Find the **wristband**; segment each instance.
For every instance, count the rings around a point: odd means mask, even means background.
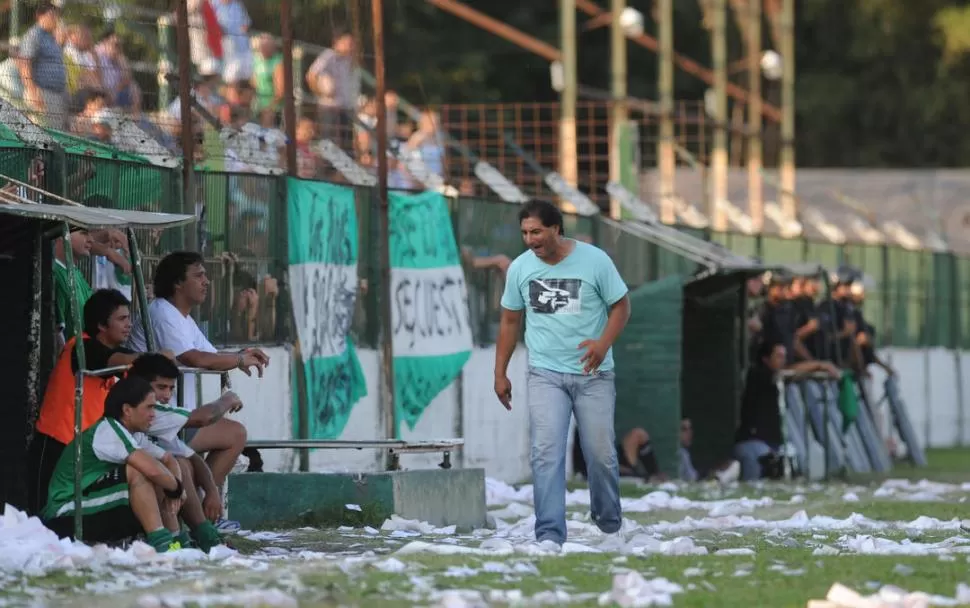
[[[240,352],[237,356],[237,363],[236,367],[240,369],[243,367],[244,359],[242,352]]]
[[[177,480],[177,486],[175,490],[163,490],[166,497],[172,499],[177,499],[181,498],[184,489],[181,480]]]

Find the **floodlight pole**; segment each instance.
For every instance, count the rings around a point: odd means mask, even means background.
[[[610,33],[611,49],[610,55],[611,63],[611,90],[612,96],[610,130],[610,180],[621,184],[623,176],[624,147],[628,116],[626,99],[627,95],[627,42],[621,21],[621,16],[626,6],[626,0],[611,0],[611,29]],[[620,201],[611,197],[610,206],[610,216],[618,221],[622,215]]]
[[[383,20],[383,0],[372,0],[372,25],[375,60],[376,130],[380,234],[380,277],[382,353],[381,362],[381,402],[386,439],[395,439],[397,434],[394,387],[393,336],[391,293],[390,244],[389,206],[388,196],[387,123],[384,43]],[[386,468],[391,469],[395,460],[389,451],[386,457]]]
[[[178,0],[176,9],[177,27],[177,43],[181,136],[183,158],[182,179],[183,212],[194,217],[198,216],[196,209],[196,194],[194,186],[194,171],[195,145],[191,97],[191,63],[189,33],[187,0]],[[190,228],[184,231],[184,243],[186,250],[196,251],[200,242],[196,231]]]
[[[281,0],[280,7],[283,63],[284,97],[283,113],[286,138],[286,160],[287,174],[294,177],[297,173],[296,132],[296,118],[294,88],[293,42],[292,21],[292,7],[291,0]]]
[[[795,85],[794,0],[783,0],[780,18],[780,50],[783,62],[782,83],[782,109],[780,173],[782,208],[787,220],[797,220],[796,176],[794,140],[795,136]]]
[[[760,63],[762,48],[762,0],[748,0],[749,33],[748,40],[748,84],[751,100],[748,106],[748,123],[749,133],[747,150],[749,211],[756,233],[761,233],[764,223],[763,185],[761,172],[763,163],[762,156],[762,110],[761,89],[762,77]]]
[[[578,182],[577,138],[576,119],[577,85],[577,61],[576,0],[560,0],[559,12],[560,24],[560,47],[563,70],[563,88],[561,93],[559,129],[559,173],[570,186],[576,187]],[[565,212],[576,212],[575,207],[563,199],[560,204]]]
[[[712,55],[714,71],[714,112],[716,120],[711,168],[712,187],[710,188],[711,198],[709,202],[709,217],[713,218],[713,227],[715,231],[724,232],[728,229],[725,204],[728,196],[728,174],[727,91],[727,0],[713,0],[712,39]]]
[[[658,18],[659,25],[658,84],[660,107],[660,136],[658,144],[658,150],[661,214],[661,221],[666,224],[673,224],[676,220],[676,211],[674,201],[676,161],[673,117],[674,105],[674,51],[673,28],[673,0],[659,0]]]

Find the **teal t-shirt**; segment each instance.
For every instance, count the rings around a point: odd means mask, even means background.
[[[576,241],[574,250],[558,264],[548,265],[529,250],[517,257],[509,267],[501,307],[515,311],[526,309],[526,345],[529,350],[529,366],[557,372],[583,374],[583,366],[580,360],[585,351],[578,348],[584,340],[599,339],[606,326],[609,308],[627,294],[628,289],[609,256],[595,246]],[[600,372],[612,370],[614,366],[611,348],[599,368]]]

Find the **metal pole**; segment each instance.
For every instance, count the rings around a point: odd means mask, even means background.
[[[727,20],[727,0],[714,0],[713,5],[712,44],[712,55],[714,71],[715,127],[711,168],[712,182],[709,215],[713,220],[713,230],[724,233],[727,229],[727,216],[725,206],[728,194],[728,176],[727,93],[727,42],[726,38]]]
[[[170,87],[168,75],[172,67],[171,62],[172,56],[170,52],[171,16],[168,14],[160,16],[157,20],[159,51],[159,66],[157,82],[159,86],[158,105],[158,109],[162,110],[166,108],[170,102]]]
[[[676,220],[676,212],[674,202],[676,161],[673,117],[674,103],[673,95],[674,75],[673,0],[659,0],[659,53],[658,86],[660,105],[660,136],[658,152],[660,187],[661,221],[666,224],[674,224]]]
[[[70,226],[65,222],[63,226],[63,247],[68,278],[69,297],[71,301],[71,319],[64,319],[65,323],[71,323],[74,335],[77,363],[77,371],[75,375],[74,418],[74,534],[75,540],[82,540],[83,528],[82,519],[82,493],[83,457],[81,435],[83,431],[83,372],[86,367],[84,345],[82,337],[82,321],[77,299],[78,287],[73,257],[73,252],[70,242]]]
[[[150,318],[144,276],[141,264],[140,253],[134,231],[130,226],[127,230],[131,268],[134,280],[133,285],[138,302],[141,320],[148,352],[156,352],[155,337]]]
[[[576,187],[578,180],[577,142],[576,121],[577,79],[576,18],[576,0],[560,0],[560,42],[563,71],[563,89],[561,93],[561,112],[559,124],[559,173],[570,186]],[[563,200],[561,204],[564,211],[575,212],[574,206]]]
[[[385,101],[386,84],[385,79],[383,16],[383,0],[372,0],[372,21],[375,64],[377,125],[376,130],[378,177],[378,191],[380,211],[381,297],[382,350],[381,399],[386,439],[395,439],[398,431],[395,411],[391,287],[389,207],[387,177],[388,168],[387,155],[387,115]],[[388,455],[386,464],[389,469],[393,459]]]
[[[294,92],[292,10],[291,0],[281,0],[280,7],[282,42],[284,90],[284,105],[283,109],[286,140],[286,151],[287,173],[291,176],[295,176],[297,172],[296,137],[296,117]]]
[[[20,0],[12,0],[10,7],[10,28],[8,41],[11,46],[17,45],[19,42],[20,10]]]
[[[34,423],[38,414],[41,396],[41,364],[43,343],[42,334],[44,325],[42,313],[43,307],[44,277],[43,269],[44,255],[44,231],[42,227],[38,227],[34,239],[32,267],[32,293],[31,312],[29,331],[29,342],[31,347],[28,356],[27,396],[29,409],[28,428],[28,442],[34,435]]]
[[[628,113],[625,99],[627,95],[627,42],[621,23],[621,15],[626,6],[626,0],[612,0],[611,5],[612,14],[611,33],[611,90],[612,94],[611,115],[610,180],[615,183],[622,182],[624,153],[623,146],[625,141],[624,134],[626,132]],[[611,197],[610,204],[610,215],[613,219],[620,220],[622,215],[620,201]]]
[[[179,91],[183,164],[182,202],[184,213],[197,217],[196,202],[196,194],[194,186],[194,174],[195,142],[192,116],[191,91],[191,65],[187,0],[177,0],[177,42]],[[188,229],[183,232],[184,243],[187,250],[193,251],[198,248],[198,238],[196,230]]]
[[[783,0],[780,22],[780,51],[783,61],[782,88],[782,109],[780,173],[782,209],[786,217],[792,220],[797,219],[797,202],[794,195],[796,188],[794,139],[795,135],[795,85],[794,0]]]
[[[763,165],[762,154],[762,110],[761,87],[762,79],[760,63],[762,48],[762,0],[748,0],[749,33],[748,56],[748,82],[751,100],[748,106],[748,126],[749,132],[747,156],[748,172],[749,213],[752,218],[755,231],[759,232],[763,229],[764,215],[763,184],[761,170]]]

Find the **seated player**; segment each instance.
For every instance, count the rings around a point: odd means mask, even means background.
[[[780,393],[776,379],[778,372],[786,368],[787,353],[784,343],[767,341],[761,344],[757,352],[757,359],[752,362],[748,370],[742,398],[739,425],[737,429],[734,456],[741,464],[741,481],[753,481],[769,475],[769,470],[774,471],[771,477],[777,477],[777,461],[783,441],[781,413],[779,407]],[[798,376],[821,371],[834,379],[839,378],[841,373],[833,364],[825,361],[802,361],[787,367]]]
[[[180,512],[190,525],[202,524],[182,507],[186,499],[181,468],[174,456],[153,443],[146,434],[155,416],[155,396],[148,382],[138,377],[120,380],[110,389],[104,404],[104,417],[80,435],[83,468],[81,481],[82,493],[81,505],[84,540],[90,542],[115,543],[144,533],[146,541],[160,553],[182,548],[174,536],[180,529],[178,518]],[[72,441],[58,460],[49,488],[48,499],[41,516],[47,527],[62,537],[73,537],[75,511],[74,446]]]
[[[74,437],[75,375],[78,369],[75,338],[71,338],[61,353],[49,379],[28,455],[28,510],[35,514],[46,504],[46,490],[54,468],[64,448]],[[131,319],[128,300],[118,291],[105,289],[94,292],[86,302],[83,311],[84,327],[83,340],[86,370],[96,370],[131,364],[139,355],[121,346],[129,338]],[[88,428],[102,417],[105,398],[110,387],[116,379],[115,375],[108,377],[86,377],[84,381],[82,431]]]
[[[169,405],[180,372],[175,364],[165,356],[158,354],[144,354],[132,365],[127,377],[139,377],[150,383],[156,398],[155,417],[148,434],[159,446],[175,455],[183,469],[183,477],[186,493],[185,510],[191,511],[193,520],[203,521],[190,531],[198,547],[205,551],[222,542],[218,531],[211,522],[218,521],[222,513],[221,495],[208,463],[189,446],[180,439],[179,434],[184,428],[200,428],[220,420],[226,413],[238,411],[243,405],[235,393],[227,392],[214,402],[202,406],[191,412]],[[210,451],[208,457],[211,461],[228,457],[221,451]],[[179,538],[181,544],[185,547],[189,539],[183,536]]]
[[[666,479],[664,475],[660,470],[650,442],[650,438],[646,430],[639,428],[634,428],[625,435],[622,440],[616,444],[620,476],[634,476],[639,477],[648,482],[661,481]],[[585,478],[587,474],[586,466],[579,438],[579,431],[578,426],[574,434],[573,449],[573,466],[574,472],[581,475]]]
[[[205,303],[209,284],[202,256],[194,252],[173,252],[163,258],[156,268],[153,282],[155,299],[149,307],[157,347],[171,350],[182,365],[210,370],[223,371],[239,369],[248,374],[255,368],[260,377],[270,358],[259,348],[248,348],[236,353],[219,353],[208,340],[190,315],[192,308]],[[218,458],[208,460],[216,485],[221,488],[243,450],[247,437],[246,429],[237,421],[224,418],[202,428],[189,428],[186,437],[187,442],[198,453],[218,452],[223,455]],[[182,397],[182,404],[189,411],[196,410],[196,374],[184,374],[185,393]],[[136,325],[129,341],[135,350],[145,352],[147,343],[140,326]],[[220,519],[216,526],[221,530],[239,529],[238,523]]]

